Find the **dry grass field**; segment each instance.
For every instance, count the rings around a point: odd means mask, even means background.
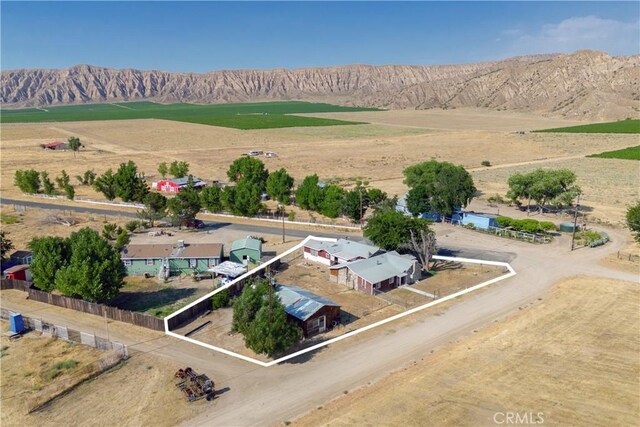
[[[91,348],[43,336],[37,332],[31,332],[15,342],[3,337],[1,343],[1,367],[2,381],[1,392],[2,398],[1,423],[5,426],[13,426],[26,425],[31,417],[26,414],[40,403],[77,384],[85,378],[87,373],[93,372],[91,364],[108,353]],[[9,330],[8,322],[3,320],[1,329],[3,333]]]
[[[607,162],[607,159],[578,159],[585,155],[637,145],[637,135],[557,134],[517,134],[512,131],[576,124],[572,122],[545,118],[530,114],[470,110],[395,111],[368,113],[367,120],[377,120],[375,124],[363,125],[242,131],[217,127],[160,120],[142,120],[29,124],[3,124],[0,130],[1,161],[1,190],[7,198],[21,194],[12,184],[16,168],[31,168],[48,171],[53,179],[63,168],[73,177],[91,168],[100,174],[110,167],[116,169],[121,162],[134,160],[150,179],[158,178],[157,165],[162,161],[183,160],[190,163],[192,173],[203,179],[215,179],[226,181],[226,171],[230,163],[248,150],[255,149],[275,151],[279,157],[263,159],[270,170],[284,167],[298,180],[311,173],[318,173],[322,179],[340,178],[345,182],[358,178],[368,179],[374,185],[394,195],[406,191],[402,181],[402,169],[419,161],[433,159],[450,161],[478,171],[478,188],[485,192],[494,192],[504,184],[503,176],[493,174],[501,167],[566,158],[567,165],[576,166],[580,180],[588,180],[598,169],[581,166],[582,161]],[[601,180],[593,179],[593,185],[586,190],[593,194],[605,194],[622,180],[625,187],[635,171],[633,162],[609,160],[617,165],[602,173],[611,173],[612,179]],[[43,151],[38,145],[72,135],[78,136],[86,146],[75,159],[72,152]],[[100,197],[88,186],[76,186],[76,197]],[[622,186],[618,204],[613,199],[608,206],[625,205],[633,196]],[[482,160],[489,160],[493,166],[486,172],[481,167]],[[620,212],[604,212],[604,216],[613,215],[619,220]]]
[[[457,342],[449,344],[422,359],[416,365],[395,373],[381,381],[322,406],[291,424],[302,426],[326,426],[377,425],[386,426],[419,425],[461,426],[495,425],[493,417],[496,412],[541,413],[545,425],[572,425],[635,426],[640,418],[640,364],[638,357],[640,350],[640,316],[637,310],[640,299],[640,290],[635,283],[585,277],[577,277],[558,283],[544,299],[512,317]]]

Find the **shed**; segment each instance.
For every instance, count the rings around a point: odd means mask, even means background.
[[[407,206],[407,199],[408,193],[406,193],[399,198],[397,202],[395,207],[396,211],[398,211],[410,216],[412,215]],[[419,214],[418,218],[430,220],[436,222],[442,222],[442,216],[435,212],[425,212]]]
[[[31,264],[33,260],[33,255],[31,251],[23,250],[18,250],[13,252],[10,256],[10,261],[15,264]]]
[[[233,241],[229,256],[229,260],[236,263],[240,263],[246,266],[249,262],[254,263],[258,263],[262,257],[262,241],[250,236],[245,238]]]
[[[577,231],[579,230],[579,226],[574,224],[573,222],[562,222],[559,226],[559,230],[562,232],[573,232],[575,228],[576,232]]]
[[[42,147],[43,149],[54,150],[66,150],[68,146],[66,143],[57,141],[56,141],[45,144],[43,144]]]
[[[497,220],[496,222],[497,215],[492,214],[469,212],[463,212],[461,221],[462,225],[471,225],[478,229],[487,230],[492,227],[498,227]]]
[[[10,322],[10,331],[16,334],[19,334],[25,331],[24,318],[23,320],[22,314],[18,313],[13,313],[13,312],[9,314]]]
[[[370,245],[345,239],[339,239],[334,242],[311,239],[305,244],[303,250],[304,254],[304,258],[312,261],[317,262],[330,266],[335,264],[348,262],[360,259],[366,259],[380,252],[380,248],[375,246]]]
[[[162,192],[174,193],[178,193],[188,186],[189,177],[181,177],[183,178],[166,179],[156,182],[152,183],[152,188]],[[196,177],[191,177],[193,180],[193,184],[195,189],[200,189],[206,186],[207,183]]]
[[[337,303],[306,290],[295,286],[285,285],[279,285],[276,289],[276,293],[284,307],[289,317],[301,327],[305,336],[306,337],[326,331],[329,326],[336,326],[340,321],[340,307]]]
[[[6,278],[16,280],[31,281],[30,265],[24,264],[20,265],[17,265],[9,268],[4,271]]]

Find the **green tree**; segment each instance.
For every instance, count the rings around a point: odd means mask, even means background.
[[[133,201],[138,202],[143,202],[144,198],[149,192],[149,188],[143,175],[139,173],[138,174],[137,165],[131,160],[126,163],[121,163],[119,168],[114,176],[116,196],[121,198],[125,202],[129,202]]]
[[[70,200],[73,200],[75,196],[75,190],[73,186],[69,184],[67,185],[66,185],[64,189],[66,197]]]
[[[6,237],[5,231],[0,231],[0,252],[1,250],[0,257],[3,263],[7,260],[6,256],[10,250],[14,248],[12,241]]]
[[[214,185],[203,188],[200,192],[200,199],[202,207],[213,213],[219,212],[223,210],[222,195],[222,190],[217,185]]]
[[[258,187],[247,180],[241,180],[236,187],[234,203],[232,211],[235,215],[249,216],[253,216],[260,212],[263,208]]]
[[[76,175],[76,178],[81,185],[93,185],[93,183],[96,177],[96,173],[91,169],[90,170],[86,170],[83,174],[84,175]]]
[[[167,209],[172,222],[176,226],[180,226],[186,221],[193,221],[201,209],[199,194],[195,189],[193,185],[193,180],[189,179],[187,186],[183,189],[173,198],[167,202]]]
[[[183,161],[179,161],[175,160],[171,164],[169,168],[169,173],[175,177],[176,178],[181,178],[187,176],[187,175],[189,171],[189,163]]]
[[[167,198],[161,194],[156,192],[150,192],[145,196],[144,201],[145,207],[137,212],[138,217],[149,221],[151,227],[154,226],[155,221],[162,219],[167,215]]]
[[[39,192],[41,183],[40,178],[39,172],[33,169],[27,170],[17,170],[14,179],[14,183],[22,192],[30,194],[34,194]]]
[[[451,215],[456,208],[465,207],[474,197],[476,190],[471,175],[461,166],[456,166],[451,163],[432,160],[408,167],[403,172],[405,176],[404,182],[410,189],[407,201],[408,210],[415,215],[421,214],[418,209],[427,203],[431,212],[435,212],[441,215]],[[418,199],[416,192],[427,198],[427,202],[416,203]]]
[[[284,204],[290,204],[290,198],[294,182],[294,179],[287,172],[285,168],[282,168],[269,174],[266,184],[266,188],[267,192],[272,199]]]
[[[640,242],[640,201],[638,201],[633,205],[628,207],[626,214],[626,222],[627,226],[634,235],[636,241]]]
[[[226,186],[222,191],[220,199],[224,210],[231,212],[234,210],[236,193],[236,187]]]
[[[68,148],[72,150],[74,154],[74,159],[76,156],[76,154],[83,145],[81,143],[80,139],[77,137],[72,136],[68,138]]]
[[[119,252],[93,230],[87,227],[71,234],[68,240],[70,254],[69,263],[58,270],[55,276],[55,288],[66,296],[79,297],[87,301],[102,303],[109,302],[118,294],[119,290],[124,284],[123,279],[124,274]]]
[[[319,178],[316,174],[305,177],[303,181],[298,188],[296,192],[296,204],[303,209],[318,211],[322,203],[323,196],[323,192],[319,185]]]
[[[258,193],[261,194],[265,192],[267,178],[268,180],[269,173],[262,161],[254,157],[242,157],[235,160],[230,166],[227,172],[227,175],[231,182],[240,183],[242,180],[248,182],[255,186]]]
[[[111,241],[116,239],[116,237],[119,232],[117,224],[113,223],[106,223],[108,224],[104,224],[102,232],[102,237],[107,240]]]
[[[246,283],[242,292],[234,301],[233,306],[232,331],[246,334],[257,313],[262,306],[263,302],[269,291],[269,282],[263,279],[259,279]]]
[[[116,184],[115,177],[113,173],[112,169],[108,169],[104,174],[96,178],[93,184],[94,189],[99,192],[103,194],[108,200],[114,200],[116,196]]]
[[[130,243],[130,237],[126,229],[120,229],[119,233],[117,234],[115,242],[114,247],[116,250],[121,251],[123,247]]]
[[[36,287],[43,291],[50,292],[55,289],[55,277],[57,272],[69,263],[70,253],[70,248],[67,240],[60,237],[39,237],[32,239],[28,245],[33,255],[33,260],[30,268],[33,281]]]
[[[324,194],[322,202],[320,208],[319,212],[323,215],[330,218],[335,218],[339,216],[342,212],[345,195],[345,190],[340,187],[333,185],[328,185],[324,190]]]
[[[366,208],[366,198],[359,190],[353,189],[354,190],[346,191],[344,194],[342,209],[342,213],[353,221],[356,222],[361,219],[361,210],[364,215]]]
[[[212,296],[212,309],[214,310],[228,306],[231,300],[231,296],[230,292],[228,288],[226,288]]]
[[[424,270],[429,271],[429,262],[436,251],[436,239],[435,234],[430,227],[430,221],[423,219],[407,216],[400,212],[390,209],[378,209],[368,221],[363,231],[364,236],[371,240],[374,244],[388,250],[409,250],[417,257]]]
[[[55,194],[55,187],[53,183],[49,178],[48,174],[45,170],[40,173],[41,180],[43,187],[44,194],[48,195],[52,195]]]
[[[579,187],[575,184],[576,176],[574,172],[568,169],[546,170],[542,169],[538,169],[525,174],[517,173],[511,176],[508,181],[509,189],[507,196],[513,201],[517,201],[521,199],[527,199],[527,211],[530,210],[531,199],[535,201],[540,212],[547,203],[556,206],[570,205],[575,198],[581,191]]]
[[[159,164],[158,169],[157,169],[163,179],[167,178],[166,177],[169,172],[169,168],[166,162],[163,162]]]
[[[64,169],[63,169],[60,176],[56,177],[55,180],[61,190],[64,190],[69,184],[70,186],[70,177]]]
[[[251,323],[244,336],[245,345],[258,354],[265,354],[272,356],[276,354],[280,354],[299,342],[302,336],[302,332],[300,328],[288,320],[286,311],[280,300],[276,295],[272,295],[271,298],[267,298],[262,301],[262,305]],[[270,292],[274,292],[271,288]]]
[[[367,190],[367,194],[368,206],[375,206],[380,204],[384,201],[388,199],[388,194],[379,189],[375,188],[371,188]]]

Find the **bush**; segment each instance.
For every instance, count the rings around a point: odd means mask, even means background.
[[[511,224],[513,220],[512,218],[504,216],[498,216],[496,219],[496,221],[499,227],[505,228],[511,226]]]
[[[295,216],[296,216],[294,211],[290,211],[288,214],[288,219],[289,221],[293,221],[295,220]]]
[[[491,165],[490,161],[486,160],[483,160],[481,163],[481,165],[487,167],[491,166]]]
[[[132,233],[133,233],[141,226],[141,222],[137,220],[133,220],[128,222],[127,222],[125,226],[126,230]]]
[[[490,203],[494,203],[505,204],[506,202],[506,201],[501,195],[497,194],[494,195],[489,197],[487,200]]]
[[[213,310],[220,309],[218,308],[229,307],[231,299],[231,295],[228,288],[217,293],[212,296],[212,306]]]
[[[541,230],[545,231],[557,231],[558,229],[558,227],[553,222],[547,221],[541,221],[539,225]]]

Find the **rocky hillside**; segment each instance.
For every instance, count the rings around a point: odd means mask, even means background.
[[[639,71],[640,57],[612,57],[602,52],[580,51],[573,54],[530,56],[485,63],[435,66],[376,66],[356,65],[321,68],[258,70],[224,70],[204,74],[114,69],[83,65],[61,70],[25,69],[2,72],[0,97],[3,107],[22,107],[81,103],[112,102],[148,99],[159,102],[179,102],[212,103],[299,99],[323,101],[351,105],[360,105],[402,109],[481,107],[502,110],[536,111],[551,115],[600,119],[611,119],[636,116],[640,103]]]

